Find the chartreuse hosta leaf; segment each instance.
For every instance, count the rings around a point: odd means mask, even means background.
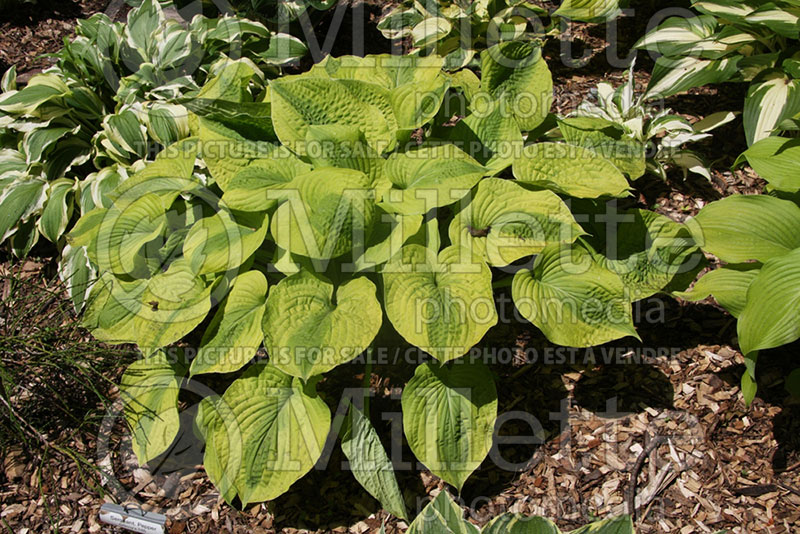
[[[481,180],[470,202],[463,207],[453,220],[448,231],[453,244],[466,248],[476,255],[484,258],[491,266],[506,266],[521,258],[538,253],[549,243],[572,243],[582,232],[580,226],[575,222],[569,209],[557,195],[550,191],[529,191],[512,181],[495,178]]]
[[[331,412],[323,400],[319,398],[312,384],[305,384],[271,365],[257,364],[247,370],[241,378],[233,382],[219,401],[204,405],[201,425],[206,441],[205,461],[213,467],[209,474],[213,482],[223,489],[223,495],[231,497],[235,490],[244,506],[249,503],[274,499],[288,490],[291,485],[309,471],[320,457],[331,423]],[[206,413],[216,410],[217,416]]]
[[[730,263],[741,263],[753,260],[764,262],[774,257],[785,255],[800,246],[800,207],[791,202],[764,195],[732,196],[710,204],[703,208],[697,216],[689,223],[694,239],[702,249],[713,254],[723,261]]]
[[[535,43],[527,41],[509,41],[490,48],[482,54],[482,88],[486,91],[512,114],[523,131],[533,130],[543,122],[549,113],[553,98],[553,85],[552,76],[546,62],[542,56],[541,49]]]
[[[186,260],[177,260],[166,271],[160,272],[149,280],[141,298],[142,304],[140,309],[133,319],[133,327],[136,343],[143,352],[148,353],[177,341],[189,333],[204,320],[211,307],[211,293],[216,284],[206,284],[203,279],[196,275]]]
[[[132,280],[128,281],[117,278],[108,272],[104,272],[92,287],[87,298],[82,325],[91,331],[93,336],[101,341],[114,344],[133,343],[137,340],[134,321],[142,306],[142,297],[147,287],[147,280]]]
[[[535,516],[525,516],[518,514],[514,514],[506,513],[491,520],[482,530],[482,534],[561,534],[561,532],[553,522],[546,518]]]
[[[341,436],[342,449],[350,464],[350,469],[354,476],[365,489],[390,513],[401,519],[408,519],[406,506],[394,472],[393,466],[378,436],[369,419],[362,411],[351,404],[348,415],[345,420]]]
[[[585,526],[571,532],[570,534],[634,534],[635,528],[631,517],[627,515],[622,515],[617,517],[598,521]]]
[[[238,171],[229,183],[222,197],[223,203],[231,210],[250,212],[267,211],[276,205],[278,201],[275,191],[287,185],[296,177],[311,171],[312,167],[299,159],[283,146],[274,150],[268,158],[259,159]]]
[[[336,167],[361,171],[369,177],[372,184],[383,190],[389,185],[383,177],[383,169],[384,161],[380,154],[369,145],[366,138],[361,130],[353,126],[333,124],[335,125],[313,125],[308,127],[306,138],[306,148],[307,154],[315,169]]]
[[[263,342],[262,323],[266,305],[267,281],[260,271],[251,271],[240,275],[234,279],[232,289],[220,307],[202,338],[200,349],[191,363],[190,375],[205,373],[227,373],[239,370],[252,359]]]
[[[646,172],[645,146],[640,142],[624,136],[622,129],[617,125],[602,118],[590,117],[574,117],[559,120],[559,129],[568,143],[590,149],[600,156],[609,160],[632,180],[638,179]]]
[[[624,197],[629,195],[630,187],[625,177],[617,167],[608,160],[598,155],[594,151],[577,146],[561,143],[540,143],[525,147],[520,157],[513,163],[513,173],[517,180],[534,186],[577,198],[596,198],[605,196]]]
[[[763,267],[748,288],[746,305],[739,318],[738,327],[739,343],[743,353],[748,354],[761,350],[773,348],[790,343],[800,338],[800,316],[797,311],[800,304],[800,247],[784,255],[774,257],[765,262]]]
[[[756,143],[747,150],[741,157],[746,159],[753,169],[773,187],[778,190],[793,193],[800,191],[800,140],[778,137],[768,137]]]
[[[269,226],[269,219],[265,212],[243,212],[233,213],[221,207],[216,213],[197,222],[190,229],[183,244],[183,254],[191,267],[197,274],[221,273],[237,268],[249,258],[263,243]]]
[[[481,362],[461,360],[442,366],[438,361],[419,365],[402,393],[403,429],[410,447],[415,456],[435,474],[460,491],[468,477],[483,461],[491,448],[494,426],[497,415],[497,393],[490,371]]]
[[[551,342],[570,347],[587,347],[601,344],[628,336],[638,337],[633,325],[631,305],[623,284],[618,275],[594,262],[588,254],[580,249],[555,244],[548,246],[536,259],[532,270],[525,269],[518,272],[513,279],[512,294],[515,304],[521,315],[538,327]]]
[[[456,504],[446,490],[442,490],[422,511],[415,519],[408,529],[407,534],[479,534],[481,529],[465,520],[462,508]]]
[[[392,185],[392,189],[384,195],[384,202],[380,205],[388,211],[407,215],[424,214],[435,208],[452,204],[463,198],[482,177],[488,173],[487,169],[454,145],[445,144],[419,148],[407,152],[394,154],[388,158],[384,167],[384,173]]]
[[[281,248],[302,256],[323,260],[338,257],[355,248],[362,250],[368,238],[377,212],[370,178],[361,172],[349,169],[323,168],[297,177],[287,189],[287,201],[280,206],[272,218],[271,233],[275,241]]]
[[[272,364],[288,374],[305,379],[328,371],[356,357],[367,348],[376,335],[382,323],[382,311],[376,296],[376,288],[372,282],[363,277],[352,279],[336,288],[329,282],[319,278],[308,271],[303,271],[280,281],[270,292],[263,320],[265,343]]]
[[[395,328],[407,341],[444,362],[460,357],[472,348],[498,320],[492,293],[491,272],[485,263],[465,249],[450,247],[437,254],[433,251],[419,245],[407,245],[383,268],[384,300],[387,315]]]
[[[748,289],[759,273],[758,265],[745,264],[741,266],[728,266],[716,269],[706,274],[697,281],[691,291],[675,292],[674,295],[688,301],[701,301],[713,295],[718,303],[735,317],[739,317],[747,304],[747,295]]]
[[[165,352],[158,351],[152,355],[131,364],[124,373],[120,386],[120,395],[125,404],[124,411],[126,421],[131,430],[133,450],[140,464],[145,464],[167,450],[177,436],[180,425],[178,407],[178,396],[186,368],[185,363],[172,359]]]
[[[489,99],[477,99],[471,113],[455,125],[447,135],[447,139],[456,145],[489,169],[494,174],[501,172],[512,164],[514,160],[522,150],[524,143],[523,135],[516,120],[500,101]]]

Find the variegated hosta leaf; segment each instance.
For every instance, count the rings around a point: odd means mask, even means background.
[[[689,18],[679,17],[670,17],[660,25],[636,43],[635,48],[646,50],[670,57],[685,55],[691,52],[701,58],[703,51],[708,50],[708,45],[714,43],[713,37],[718,25],[717,20],[711,16],[698,16]]]
[[[182,106],[178,105],[156,102],[149,106],[146,111],[145,119],[149,135],[157,142],[164,146],[169,146],[182,139],[189,137],[190,132],[187,109]]]
[[[772,258],[784,255],[800,246],[800,208],[792,202],[764,195],[753,196],[732,196],[712,203],[703,208],[694,219],[687,223],[697,244],[704,250],[713,254],[723,261],[730,263],[741,263],[753,260],[764,262]]]
[[[622,12],[620,4],[620,0],[564,0],[554,15],[566,18],[575,21],[600,23],[608,21],[618,17]]]
[[[518,514],[505,513],[491,520],[482,530],[482,534],[561,534],[561,532],[553,522],[546,518],[534,516],[525,516]]]
[[[751,84],[745,99],[743,119],[747,143],[751,145],[774,134],[779,125],[786,119],[790,118],[800,112],[800,81],[790,79],[781,71],[774,71],[765,74]]]
[[[443,362],[460,357],[472,348],[497,321],[497,316],[492,291],[490,270],[484,262],[465,249],[450,247],[438,254],[419,245],[407,245],[383,269],[384,301],[387,315],[397,331],[409,342]]]
[[[182,362],[173,360],[164,352],[159,351],[149,357],[136,361],[128,367],[122,378],[120,386],[120,396],[125,403],[124,412],[126,421],[131,430],[132,438],[131,445],[140,465],[144,465],[167,450],[176,438],[180,425],[178,407],[178,397],[182,380],[186,372],[186,365]]]
[[[415,519],[408,529],[407,534],[428,534],[433,533],[456,534],[479,534],[481,529],[465,520],[462,508],[455,503],[446,490],[442,490],[422,511]]]
[[[92,282],[94,281],[96,274],[89,260],[85,247],[74,247],[67,244],[62,251],[58,266],[59,277],[66,288],[69,297],[77,314],[82,311],[88,297]]]
[[[48,189],[48,199],[41,216],[37,224],[38,229],[43,236],[55,244],[65,231],[73,212],[73,208],[74,204],[69,196],[74,192],[76,185],[76,180],[63,178],[50,183]]]
[[[16,92],[10,92],[0,96],[0,111],[26,115],[33,115],[42,104],[51,101],[55,101],[68,95],[70,91],[63,79],[55,73],[48,73],[34,76],[23,89]]]
[[[476,161],[454,145],[445,144],[425,147],[402,153],[394,154],[388,158],[384,167],[385,176],[391,183],[392,189],[384,194],[384,202],[380,205],[388,211],[407,215],[424,214],[436,208],[452,204],[466,196],[472,188],[489,171]]]
[[[739,317],[746,306],[748,289],[759,273],[758,265],[746,264],[742,266],[728,266],[716,269],[704,275],[696,283],[690,291],[672,293],[681,299],[693,302],[701,301],[711,296],[724,308],[735,317]]]
[[[41,210],[47,197],[47,182],[38,178],[24,178],[6,182],[5,187],[0,190],[0,243],[16,232],[19,224]]]
[[[279,282],[270,292],[263,321],[263,330],[271,364],[291,375],[305,379],[322,374],[356,357],[366,349],[375,337],[382,323],[383,315],[375,293],[376,289],[373,283],[364,277],[355,278],[336,288],[329,282],[319,278],[307,271],[302,271]]]
[[[407,520],[408,515],[402,493],[396,479],[392,463],[385,451],[378,435],[367,416],[351,403],[342,431],[341,441],[342,449],[350,464],[350,469],[354,476],[365,489],[390,513],[399,518]]]
[[[656,62],[646,94],[646,98],[665,98],[686,91],[693,88],[715,83],[721,83],[727,81],[738,74],[741,56],[712,60],[691,57],[671,58],[662,55]]]
[[[624,286],[618,275],[594,262],[588,254],[579,249],[561,245],[550,245],[537,257],[532,270],[525,269],[518,272],[513,279],[512,294],[515,305],[522,315],[540,329],[551,342],[568,347],[586,347],[598,345],[628,336],[638,337],[632,321],[632,308]]]
[[[616,124],[602,119],[590,117],[576,117],[559,120],[559,127],[566,141],[570,144],[593,150],[596,154],[609,160],[632,180],[636,180],[644,174],[646,169],[645,148],[644,144],[624,135],[624,131]]]
[[[527,146],[513,165],[514,176],[518,181],[578,198],[597,198],[603,196],[624,197],[629,195],[630,188],[624,175],[608,160],[599,156],[593,151],[572,145],[560,143],[541,143]]]
[[[312,469],[320,457],[331,423],[331,412],[323,400],[319,398],[312,384],[305,384],[270,365],[258,364],[248,369],[241,378],[232,383],[219,402],[204,404],[202,418],[198,421],[206,440],[205,464],[212,468],[207,473],[229,501],[237,493],[244,506],[250,503],[274,499],[287,491],[291,485]]]
[[[201,219],[192,226],[183,244],[183,254],[191,267],[198,275],[214,273],[223,273],[240,267],[263,244],[269,225],[269,219],[265,212],[245,212],[233,213],[221,207],[214,215]]]
[[[278,201],[274,191],[290,183],[296,177],[311,171],[311,166],[303,162],[284,147],[279,147],[267,158],[257,160],[237,173],[229,183],[223,195],[222,200],[227,207],[233,210],[249,212],[267,211],[276,205]]]
[[[287,200],[278,209],[272,219],[271,234],[280,247],[293,253],[314,259],[325,260],[340,256],[354,249],[363,251],[377,214],[371,182],[368,176],[358,171],[347,169],[323,168],[297,177],[284,191]]]
[[[532,42],[520,41],[509,41],[490,48],[482,54],[482,87],[505,108],[506,112],[512,114],[523,131],[533,130],[543,122],[549,113],[553,98],[553,85],[552,76],[538,46]]]
[[[750,354],[756,351],[778,347],[792,342],[800,338],[800,316],[797,312],[800,301],[800,247],[784,255],[775,257],[768,260],[748,288],[746,305],[739,317],[738,328],[739,343],[743,354]]]
[[[550,243],[571,243],[583,232],[575,221],[569,209],[559,197],[550,191],[529,191],[514,182],[497,178],[488,178],[479,183],[473,197],[454,218],[450,225],[449,233],[452,244],[466,249],[477,256],[482,257],[492,266],[506,266],[521,258],[538,253]]]
[[[773,187],[778,190],[789,193],[795,193],[800,191],[800,142],[796,139],[777,137],[768,137],[756,143],[739,157],[746,159],[752,168]]]
[[[569,534],[635,534],[634,525],[631,517],[627,515],[622,515],[617,517],[603,520],[597,521],[573,531]]]
[[[203,336],[198,353],[191,363],[190,374],[215,373],[227,373],[234,372],[242,368],[252,359],[263,342],[262,323],[266,305],[267,281],[260,271],[250,271],[235,278],[232,289],[220,307]]]
[[[435,474],[460,491],[470,474],[480,466],[490,450],[497,412],[497,392],[491,374],[483,363],[460,360],[444,366],[437,361],[419,365],[402,393],[403,427],[409,446],[416,457]]]
[[[165,347],[179,340],[189,333],[204,320],[211,307],[211,293],[215,286],[214,283],[207,285],[204,280],[196,275],[186,261],[175,261],[165,272],[160,272],[149,280],[141,298],[142,306],[132,321],[136,343],[145,354],[149,354],[158,348]]]

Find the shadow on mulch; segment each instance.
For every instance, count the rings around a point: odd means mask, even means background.
[[[0,12],[0,23],[11,23],[16,26],[33,26],[44,20],[53,19],[66,21],[81,18],[84,12],[83,4],[88,3],[75,0],[39,0],[35,3],[22,3],[11,9],[7,9]],[[96,1],[100,10],[108,2]]]

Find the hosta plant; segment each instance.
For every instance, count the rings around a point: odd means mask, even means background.
[[[270,80],[268,90],[252,99],[253,67],[247,61],[230,64],[196,95],[189,121],[192,136],[174,144],[107,194],[113,203],[84,214],[70,235],[70,246],[83,248],[100,275],[89,296],[84,321],[98,339],[111,343],[136,343],[144,356],[126,371],[122,385],[133,448],[141,463],[150,462],[168,449],[178,433],[178,401],[181,384],[218,377],[227,387],[203,400],[194,424],[205,442],[205,471],[226,500],[244,504],[277,498],[317,463],[329,434],[337,435],[358,481],[392,513],[404,518],[407,510],[388,459],[361,399],[353,399],[344,420],[334,417],[316,387],[327,374],[395,336],[420,354],[401,397],[404,433],[413,454],[434,473],[459,490],[490,451],[497,412],[497,389],[488,366],[472,351],[499,320],[494,285],[509,288],[519,312],[555,343],[582,348],[633,335],[632,302],[664,290],[686,289],[702,258],[686,227],[639,209],[624,213],[621,240],[611,237],[603,217],[629,190],[628,180],[613,163],[591,149],[565,143],[541,143],[523,147],[523,134],[543,123],[549,105],[510,106],[519,94],[538,95],[552,90],[550,73],[538,50],[514,41],[493,52],[511,54],[520,61],[513,74],[485,52],[481,80],[469,72],[445,73],[443,57],[381,56],[329,58],[305,74]],[[454,100],[466,103],[457,122],[444,108]],[[209,172],[204,182],[193,171],[196,161]],[[579,225],[567,203],[588,222]]]
[[[800,4],[795,0],[777,0],[770,2],[759,0],[693,0],[692,5],[700,14],[692,18],[676,17],[669,18],[639,41],[635,47],[659,54],[647,93],[648,97],[662,98],[705,85],[726,82],[743,82],[749,84],[744,104],[743,122],[748,145],[775,134],[782,122],[800,112],[800,49],[798,41],[800,37]]]
[[[560,31],[561,19],[589,22],[603,22],[616,18],[621,12],[620,2],[616,0],[566,0],[553,14],[531,2],[524,0],[406,0],[393,8],[382,17],[377,27],[385,37],[392,40],[410,38],[413,47],[411,53],[426,55],[433,54],[444,56],[446,68],[456,70],[467,65],[483,50],[501,42],[532,38],[541,40]],[[544,26],[541,20],[548,20],[548,26]]]
[[[685,118],[675,114],[668,108],[657,108],[647,102],[644,94],[636,94],[633,73],[635,62],[630,68],[626,83],[615,89],[611,84],[605,82],[599,83],[594,92],[595,101],[584,101],[571,116],[598,119],[622,128],[626,137],[642,144],[645,148],[647,171],[666,180],[668,170],[672,168],[681,170],[685,177],[691,172],[711,180],[711,174],[707,163],[700,153],[687,149],[685,145],[711,138],[711,131],[735,119],[736,114],[723,112],[713,114],[693,124]]]
[[[197,16],[188,28],[166,18],[158,3],[148,0],[128,14],[127,23],[115,23],[102,13],[77,23],[76,36],[56,55],[57,65],[40,75],[34,76],[25,88],[18,88],[13,67],[3,77],[0,112],[0,242],[7,241],[17,255],[25,255],[41,236],[61,247],[65,244],[61,238],[79,216],[98,206],[110,207],[106,193],[156,155],[161,149],[189,135],[188,112],[179,98],[197,91],[210,74],[221,70],[229,62],[244,56],[258,68],[258,78],[276,74],[279,66],[305,53],[305,47],[291,36],[271,34],[263,25],[235,17],[213,19]],[[70,246],[65,250],[59,269],[79,310],[82,306],[92,270],[84,253]]]

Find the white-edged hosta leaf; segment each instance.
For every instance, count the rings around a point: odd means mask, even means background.
[[[564,0],[553,15],[566,18],[575,21],[598,23],[604,22],[612,20],[621,14],[621,9],[620,0]]]
[[[518,514],[505,513],[491,520],[482,530],[482,534],[561,534],[561,532],[551,520],[542,517],[534,516],[526,516]]]
[[[491,272],[485,263],[465,249],[450,247],[438,254],[419,245],[407,245],[383,268],[385,310],[396,331],[409,342],[443,362],[458,358],[471,349],[498,320],[492,293]]]
[[[132,437],[131,444],[140,465],[144,465],[167,450],[177,436],[180,425],[178,406],[178,396],[183,378],[186,372],[186,366],[180,361],[171,361],[169,356],[161,350],[148,357],[137,361],[128,367],[122,378],[120,386],[120,395],[125,404],[124,411],[126,421],[131,430]]]
[[[597,521],[573,531],[569,534],[634,534],[635,530],[633,522],[630,516],[626,515],[622,515],[613,518]]]
[[[467,249],[477,256],[482,257],[492,266],[506,266],[521,258],[538,253],[550,243],[572,243],[582,232],[565,203],[552,191],[529,191],[513,181],[496,178],[487,178],[479,183],[472,199],[463,207],[450,224],[449,235],[453,244]]]
[[[306,270],[282,280],[270,290],[263,322],[263,332],[271,364],[291,375],[305,379],[328,371],[355,358],[365,350],[373,340],[381,326],[383,315],[377,298],[375,285],[367,278],[361,277],[353,279],[336,288],[329,282],[319,278]]]
[[[628,196],[630,188],[625,176],[608,160],[585,148],[562,143],[540,143],[525,147],[520,158],[515,161],[513,167],[514,176],[518,181],[578,198],[597,198],[603,196],[621,197]]]
[[[69,195],[74,192],[76,185],[75,180],[63,178],[49,183],[48,199],[42,212],[41,217],[37,223],[37,226],[42,235],[53,243],[57,242],[66,229],[73,211],[73,203]]]
[[[266,279],[262,273],[254,270],[241,274],[234,279],[231,291],[221,305],[203,336],[199,351],[191,363],[190,375],[206,373],[227,373],[237,371],[243,367],[252,359],[263,342],[262,323],[265,307],[268,284]]]
[[[628,336],[638,338],[632,319],[632,309],[623,284],[618,275],[594,262],[588,254],[579,249],[555,244],[546,248],[536,259],[532,270],[526,269],[517,272],[513,280],[512,291],[513,300],[520,314],[540,329],[551,342],[568,347],[586,347],[598,345]]]
[[[88,297],[91,284],[94,280],[95,276],[95,272],[89,260],[85,247],[74,247],[68,244],[66,244],[62,251],[58,266],[59,277],[66,289],[76,313],[81,313]]]
[[[269,227],[269,219],[265,212],[245,212],[233,213],[223,208],[214,214],[198,221],[191,228],[183,244],[183,254],[191,267],[198,275],[227,272],[242,265],[263,243]]]
[[[800,81],[790,79],[781,71],[766,73],[752,83],[748,91],[745,101],[743,117],[746,139],[749,146],[772,135],[776,129],[784,120],[792,117],[800,111]]]
[[[774,257],[784,255],[800,246],[800,207],[789,201],[763,195],[735,196],[725,198],[707,205],[688,224],[695,240],[702,249],[713,254],[723,261],[730,263],[741,263],[753,260],[764,262]]]
[[[492,438],[497,412],[497,391],[491,374],[487,367],[479,361],[460,360],[443,366],[438,362],[431,362],[419,365],[402,394],[403,429],[412,452],[432,472],[460,491],[468,477],[485,459],[492,445]]]
[[[414,520],[408,529],[407,534],[479,534],[481,529],[465,520],[462,508],[456,504],[446,490],[442,490],[422,511]]]
[[[663,56],[657,60],[646,95],[647,98],[665,98],[686,91],[693,88],[715,83],[722,83],[734,77],[739,71],[739,56],[715,60],[711,60],[692,57],[683,57],[675,59]]]
[[[68,95],[70,91],[62,77],[53,73],[47,73],[34,76],[23,89],[0,96],[0,111],[8,113],[32,114],[44,103],[62,98]]]
[[[748,288],[746,305],[739,317],[738,328],[739,343],[743,354],[749,354],[755,351],[773,348],[793,342],[800,337],[800,316],[797,312],[800,301],[800,247],[782,256],[775,257],[765,262],[763,267]]]
[[[342,431],[341,443],[342,449],[350,464],[350,470],[356,479],[375,499],[379,501],[384,509],[396,517],[407,520],[408,515],[402,492],[398,484],[391,461],[387,455],[378,435],[367,416],[351,403]]]
[[[676,292],[672,294],[684,300],[695,302],[703,300],[711,296],[724,308],[735,317],[739,317],[747,304],[747,291],[754,279],[758,276],[759,270],[752,265],[748,268],[749,264],[745,264],[744,268],[723,267],[714,270],[706,274],[698,280],[690,291]]]
[[[0,242],[4,241],[16,231],[18,225],[33,214],[40,211],[47,197],[47,182],[38,178],[22,178],[9,183],[0,192]]]

